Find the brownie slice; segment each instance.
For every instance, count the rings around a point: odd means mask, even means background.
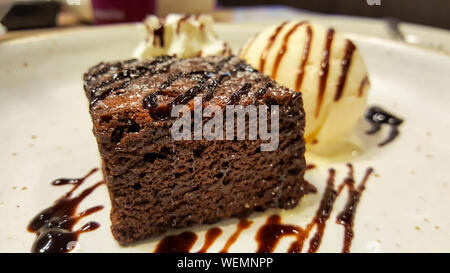
[[[311,189],[303,177],[305,169],[303,131],[305,122],[301,94],[281,86],[234,56],[181,59],[163,56],[149,60],[130,60],[119,62],[101,63],[91,68],[84,76],[84,89],[89,100],[94,132],[102,159],[104,176],[112,203],[111,219],[113,236],[123,245],[163,233],[170,228],[181,228],[196,224],[213,223],[228,217],[244,217],[254,211],[262,211],[269,208],[292,208],[298,203],[299,199]],[[184,104],[191,107],[194,96],[202,97],[204,106],[217,105],[223,108],[227,105],[279,105],[279,147],[274,151],[261,151],[261,144],[268,141],[256,140],[174,140],[171,135],[171,127],[176,119],[170,117],[170,110],[174,105]],[[247,131],[250,124],[246,121]]]

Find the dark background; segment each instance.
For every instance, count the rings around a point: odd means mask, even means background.
[[[362,16],[368,17],[383,18],[389,17],[396,18],[402,21],[421,24],[450,29],[450,0],[380,0],[380,5],[369,5],[370,0],[280,0],[276,1],[272,0],[219,0],[220,4],[225,7],[236,6],[271,5],[282,5],[329,14],[338,14]]]

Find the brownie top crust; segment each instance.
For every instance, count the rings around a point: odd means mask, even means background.
[[[254,211],[261,211],[271,208],[293,208],[310,189],[303,177],[305,168],[303,132],[305,121],[301,94],[279,85],[235,56],[180,59],[163,56],[154,59],[101,63],[93,67],[84,75],[85,91],[89,101],[94,133],[102,160],[104,178],[111,198],[111,229],[115,238],[124,245],[160,234],[170,228],[179,228],[200,224],[210,224],[229,217],[245,217]],[[171,110],[178,105],[183,105],[184,114],[211,105],[216,111],[218,105],[224,112],[217,111],[218,121],[227,121],[230,111],[236,114],[237,122],[233,122],[233,127],[223,126],[227,134],[226,139],[220,138],[207,139],[202,132],[201,139],[196,138],[194,128],[190,138],[176,139],[172,130],[177,120],[171,117]],[[228,138],[228,130],[238,132],[239,126],[238,109],[227,105],[266,105],[270,107],[247,107],[249,117],[245,119],[245,136],[248,128],[248,139]],[[276,149],[264,151],[263,146],[271,142],[276,138]],[[250,139],[250,131],[257,125],[259,137]],[[266,110],[267,126],[262,130],[261,116]],[[257,121],[251,119],[251,110],[258,109]],[[270,120],[270,142],[263,136],[269,127]],[[196,97],[202,97],[202,104],[194,103]],[[210,115],[203,115],[201,121],[209,121]],[[195,127],[196,119],[194,114],[194,121],[189,120]]]
[[[211,103],[223,107],[232,104],[246,105],[253,104],[282,104],[293,99],[301,94],[279,85],[250,66],[236,56],[220,57],[220,56],[179,59],[169,56],[161,56],[154,59],[140,60],[133,59],[119,62],[103,62],[91,68],[84,76],[84,89],[89,100],[91,113],[94,119],[106,115],[110,115],[122,111],[126,111],[131,113],[140,120],[151,121],[159,121],[169,118],[172,107],[176,105],[187,105],[192,107],[194,97],[201,97],[204,108]]]

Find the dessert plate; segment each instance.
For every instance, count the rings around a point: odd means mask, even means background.
[[[404,119],[399,137],[389,144],[382,147],[375,145],[385,138],[388,128],[375,135],[369,136],[361,133],[369,127],[363,120],[358,127],[362,148],[339,157],[325,159],[308,154],[307,161],[317,167],[307,171],[306,178],[318,189],[318,193],[305,196],[295,209],[286,211],[275,210],[252,214],[249,219],[253,223],[239,235],[235,243],[229,246],[229,252],[255,252],[258,247],[257,232],[271,215],[279,214],[283,223],[296,225],[305,228],[314,216],[327,183],[330,167],[336,170],[335,184],[339,185],[348,174],[347,162],[353,164],[355,181],[359,184],[369,167],[375,168],[368,180],[354,219],[354,237],[350,252],[450,252],[450,178],[446,172],[450,161],[450,149],[447,138],[450,133],[450,91],[450,57],[398,43],[353,34],[352,38],[359,47],[368,67],[372,84],[369,97],[369,105],[378,105]],[[82,74],[91,66],[102,61],[131,58],[133,50],[145,35],[145,29],[140,25],[130,24],[69,31],[9,41],[0,44],[0,114],[2,121],[0,131],[2,178],[0,189],[0,252],[29,252],[36,235],[27,231],[28,222],[40,211],[50,206],[71,187],[53,187],[50,182],[59,177],[82,177],[92,169],[101,165],[88,111],[88,105],[82,87]],[[103,209],[80,220],[75,229],[90,221],[100,222],[100,228],[81,234],[73,252],[153,252],[162,236],[122,248],[111,236],[109,215],[110,205],[106,187],[102,185],[80,203],[77,212],[102,204]],[[344,189],[337,199],[324,232],[319,252],[339,252],[343,249],[344,226],[337,223],[336,218],[345,206],[348,196]],[[203,246],[205,233],[212,227],[219,227],[223,231],[207,252],[220,252],[237,229],[238,219],[229,219],[210,226],[197,226],[183,230],[173,230],[164,235],[178,234],[184,231],[193,231],[198,237],[190,251],[198,251]],[[217,24],[216,30],[236,51],[253,34],[261,30],[256,26],[240,27],[235,25]],[[75,194],[103,179],[100,172],[96,172],[85,181]],[[275,252],[286,252],[295,237],[287,235],[275,248]],[[309,250],[307,241],[303,251]],[[310,238],[316,232],[314,226]]]

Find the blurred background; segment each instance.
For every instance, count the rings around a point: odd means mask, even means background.
[[[148,0],[75,0],[41,1],[25,0],[18,1],[6,0],[0,0],[0,41],[30,35],[45,30],[105,24],[132,22],[141,22],[147,14],[155,14],[162,17],[170,13],[211,13],[217,22],[251,23],[266,24],[288,19],[303,18],[324,22],[330,25],[338,26],[344,31],[395,39],[413,43],[417,43],[450,53],[450,0],[276,0]],[[433,34],[425,37],[430,30]],[[364,22],[371,25],[365,28]],[[379,23],[376,27],[374,22]],[[415,26],[413,31],[411,25]]]

